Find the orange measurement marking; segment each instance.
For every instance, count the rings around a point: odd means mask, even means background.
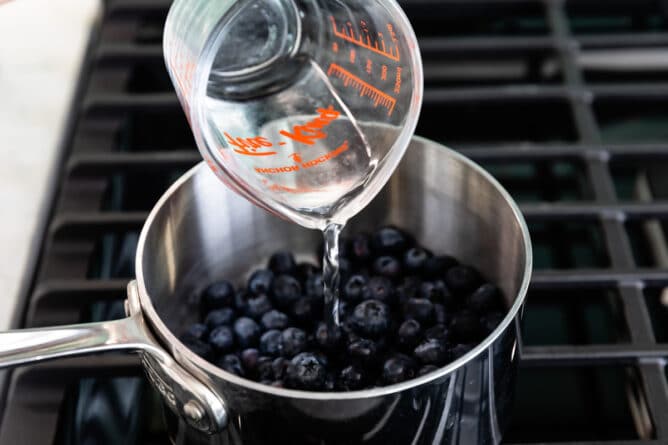
[[[297,163],[301,163],[303,162],[300,154],[298,153],[294,153],[289,156],[290,157]]]
[[[330,76],[338,77],[344,81],[344,86],[353,88],[359,91],[360,97],[368,97],[372,99],[375,107],[382,106],[388,109],[388,116],[392,114],[396,104],[396,99],[383,92],[375,87],[349,72],[339,65],[332,63],[329,68],[327,74]]]
[[[356,34],[351,24],[347,22],[348,30],[344,26],[340,29],[338,28],[334,17],[330,16],[333,28],[333,32],[335,36],[376,53],[380,54],[396,62],[400,62],[400,54],[397,46],[396,45],[396,40],[394,46],[388,50],[385,49],[385,43],[382,41],[383,49],[380,49],[377,39],[372,45],[369,35],[368,34],[365,42],[365,36]],[[382,35],[380,32],[379,34],[382,39]]]

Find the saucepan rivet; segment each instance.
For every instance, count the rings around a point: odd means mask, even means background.
[[[199,403],[194,400],[189,400],[183,407],[184,414],[191,420],[195,422],[201,421],[204,416],[204,412],[203,408],[199,404]]]

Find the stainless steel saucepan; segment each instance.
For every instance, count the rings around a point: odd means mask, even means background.
[[[471,352],[440,370],[401,384],[369,390],[344,393],[319,393],[273,388],[231,375],[191,353],[176,337],[198,318],[198,305],[191,297],[216,278],[241,279],[278,248],[310,255],[320,241],[321,234],[275,218],[224,187],[203,163],[191,169],[168,190],[152,211],[142,231],[136,256],[136,279],[128,284],[127,318],[108,322],[0,333],[0,367],[23,365],[62,357],[111,351],[138,352],[148,377],[172,412],[167,417],[180,420],[182,428],[173,434],[191,438],[191,443],[231,444],[498,444],[509,414],[518,357],[517,329],[531,273],[531,245],[525,222],[509,195],[477,165],[443,146],[421,138],[414,138],[399,168],[377,198],[349,224],[349,231],[370,230],[390,222],[411,232],[424,245],[436,252],[448,253],[479,268],[490,281],[500,284],[509,312],[497,329]]]

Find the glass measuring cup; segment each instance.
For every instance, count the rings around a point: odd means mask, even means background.
[[[422,66],[416,38],[405,15],[393,0],[252,0],[244,1],[176,0],[170,10],[165,27],[164,44],[165,60],[177,93],[191,125],[199,149],[209,165],[226,184],[250,200],[270,211],[310,228],[324,229],[328,224],[343,224],[369,202],[386,182],[400,160],[415,129],[422,98]],[[379,126],[387,129],[371,138],[367,128]]]

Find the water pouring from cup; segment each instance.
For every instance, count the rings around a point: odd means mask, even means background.
[[[338,323],[338,234],[348,220],[368,204],[385,184],[403,156],[415,128],[421,104],[423,85],[421,60],[414,32],[400,7],[392,0],[267,0],[237,1],[175,0],[165,24],[164,49],[167,67],[191,126],[200,152],[219,178],[238,193],[272,213],[306,227],[324,231],[325,242],[324,269],[326,316],[332,325]],[[365,130],[371,126],[385,128],[380,137]]]

